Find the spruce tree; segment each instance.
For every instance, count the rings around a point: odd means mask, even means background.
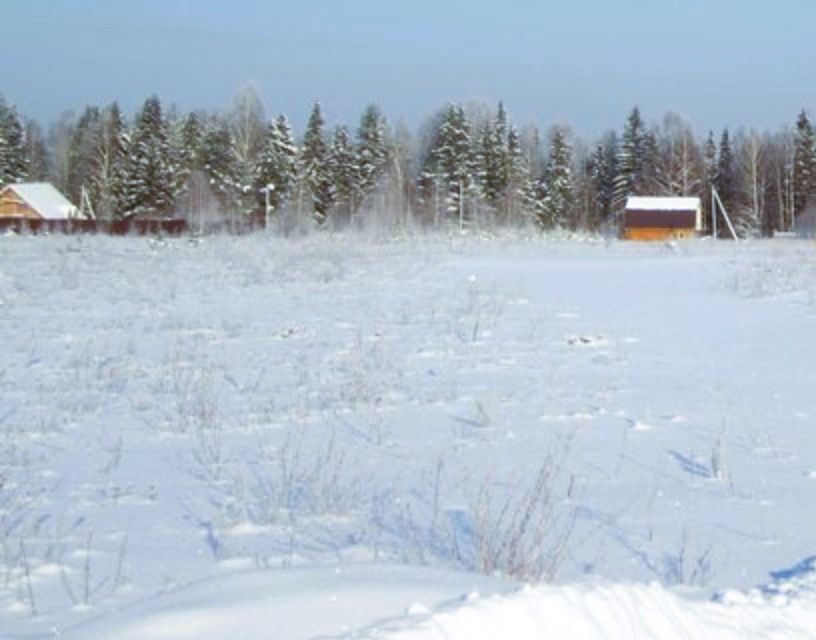
[[[2,96],[0,96],[0,185],[9,183],[22,182],[28,180],[27,167],[28,163],[23,126],[16,109],[6,103]]]
[[[794,202],[795,216],[803,213],[811,200],[816,194],[816,146],[814,142],[814,130],[806,112],[802,111],[797,119],[794,144],[794,165],[793,169],[794,189]]]
[[[724,129],[720,139],[717,170],[717,178],[715,184],[718,193],[723,204],[730,214],[736,203],[737,179],[735,163],[728,129]]]
[[[236,164],[232,134],[229,122],[220,116],[212,116],[205,125],[200,147],[200,158],[201,168],[208,180],[210,191],[216,198],[222,212],[228,215],[232,222],[238,206],[239,186],[236,176]]]
[[[637,193],[642,194],[650,194],[667,195],[660,183],[659,169],[660,159],[660,152],[657,133],[651,129],[645,131],[643,137],[641,176],[637,189]]]
[[[347,223],[355,206],[356,200],[359,195],[359,185],[358,181],[359,169],[356,163],[359,157],[355,152],[350,133],[346,127],[337,127],[329,151],[328,164],[332,186],[335,221],[341,224]]]
[[[323,130],[324,122],[319,101],[313,106],[304,136],[299,161],[299,179],[309,195],[312,216],[317,223],[321,224],[325,222],[332,203],[332,187],[328,164],[328,151]]]
[[[625,205],[626,197],[639,194],[643,188],[644,158],[644,140],[646,132],[639,110],[636,106],[629,115],[624,131],[617,161],[618,173],[615,182],[614,208],[621,211]]]
[[[543,226],[551,228],[574,227],[574,184],[572,164],[572,151],[566,128],[562,126],[554,126],[551,133],[549,158],[545,176],[546,190],[540,221]]]
[[[158,97],[152,96],[146,100],[136,119],[129,147],[124,198],[127,216],[146,215],[165,215],[172,212],[174,206],[172,164],[167,128],[162,113],[161,104]]]
[[[703,224],[704,229],[711,232],[711,197],[712,189],[717,188],[719,169],[718,152],[713,132],[709,131],[708,137],[704,146],[703,154],[704,174],[704,202],[703,202],[705,214]]]
[[[272,209],[279,210],[291,200],[297,177],[297,159],[298,151],[293,140],[290,126],[285,116],[281,114],[276,120],[268,126],[261,149],[255,175],[255,191],[258,195],[258,206],[266,207],[266,194],[264,190],[271,186],[269,194],[269,203]]]
[[[202,160],[202,146],[204,134],[204,118],[195,112],[191,112],[176,122],[171,138],[175,169],[174,174],[174,192],[177,203],[184,203],[184,208],[188,210],[195,208],[193,193],[201,187],[201,179],[203,167]]]
[[[386,123],[378,107],[370,104],[364,111],[357,131],[356,160],[358,175],[357,181],[360,201],[371,195],[383,178],[388,164],[388,148]]]
[[[597,144],[590,160],[590,176],[594,193],[593,212],[588,224],[593,228],[597,228],[608,222],[614,214],[613,206],[615,193],[615,180],[617,173],[617,138],[614,132],[610,132],[604,140]]]
[[[524,223],[532,218],[534,210],[535,190],[529,158],[522,145],[520,137],[516,129],[510,126],[507,136],[507,184],[505,192],[506,221],[512,224]]]
[[[484,159],[484,175],[483,179],[485,198],[494,208],[500,209],[507,194],[510,164],[508,132],[508,118],[502,102],[498,106],[496,115],[491,123],[485,126],[483,131],[482,152]]]
[[[439,179],[444,191],[444,208],[449,216],[455,217],[464,212],[464,199],[472,174],[472,165],[470,127],[463,109],[460,105],[450,104],[446,111],[438,131],[434,148],[431,154],[434,166],[434,171]]]

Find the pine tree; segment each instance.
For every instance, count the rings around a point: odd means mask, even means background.
[[[629,115],[624,131],[617,161],[618,167],[618,174],[615,181],[614,209],[622,210],[625,205],[625,201],[628,196],[639,194],[643,188],[644,168],[644,148],[645,128],[638,109],[636,106]]]
[[[28,179],[27,169],[28,161],[23,126],[15,108],[7,104],[1,95],[0,98],[0,185],[8,183],[22,182]]]
[[[359,157],[355,152],[350,133],[346,127],[338,127],[335,132],[329,152],[328,163],[332,186],[335,221],[341,224],[347,223],[355,206],[356,200],[359,194],[359,185],[358,181],[359,169],[356,163]]]
[[[574,184],[572,164],[572,151],[566,128],[557,124],[551,131],[549,158],[545,176],[546,188],[540,219],[542,225],[549,228],[555,227],[559,228],[574,227]]]
[[[814,130],[806,112],[802,111],[797,119],[794,146],[794,201],[795,215],[799,215],[804,212],[812,198],[816,195],[816,145],[814,141]]]
[[[332,203],[332,187],[328,164],[328,151],[323,131],[324,121],[319,102],[313,106],[304,136],[299,162],[299,178],[311,201],[311,210],[314,220],[320,224],[325,222]]]
[[[124,196],[127,215],[165,215],[172,212],[174,206],[171,156],[167,129],[158,97],[152,96],[146,100],[136,120],[131,139],[127,164],[125,191]]]
[[[269,125],[261,149],[256,169],[255,182],[255,190],[259,197],[258,205],[266,207],[266,193],[262,190],[272,187],[269,193],[269,203],[272,209],[279,210],[291,200],[297,177],[297,161],[298,151],[293,140],[290,126],[285,116],[281,114],[275,121]]]
[[[384,176],[388,162],[387,125],[377,106],[369,105],[363,113],[357,133],[356,160],[358,174],[356,191],[359,191],[359,202],[372,194]]]

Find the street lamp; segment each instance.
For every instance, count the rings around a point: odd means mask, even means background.
[[[270,202],[270,193],[276,189],[274,185],[270,183],[260,190],[265,194],[265,228],[269,229],[270,223],[270,215],[272,208]]]

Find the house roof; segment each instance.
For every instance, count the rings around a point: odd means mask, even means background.
[[[645,211],[698,211],[701,206],[701,201],[699,197],[632,197],[627,198],[626,207],[627,210]]]
[[[77,216],[77,208],[66,199],[52,184],[43,182],[35,183],[17,183],[8,185],[1,191],[12,190],[34,210],[45,219],[68,219]]]

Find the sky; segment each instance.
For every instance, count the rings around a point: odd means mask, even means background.
[[[494,105],[502,99],[516,124],[534,123],[543,129],[563,121],[588,138],[621,126],[632,107],[638,104],[647,121],[658,121],[669,109],[685,117],[700,132],[727,126],[775,130],[792,123],[800,110],[816,108],[816,3],[811,0],[516,0],[131,0],[3,0],[3,32],[0,92],[24,114],[49,125],[64,111],[116,100],[131,115],[151,93],[181,109],[228,109],[237,93],[248,84],[257,88],[269,116],[284,112],[301,129],[315,100],[320,100],[329,123],[355,125],[365,105],[376,102],[391,122],[401,121],[414,129],[449,101]]]

